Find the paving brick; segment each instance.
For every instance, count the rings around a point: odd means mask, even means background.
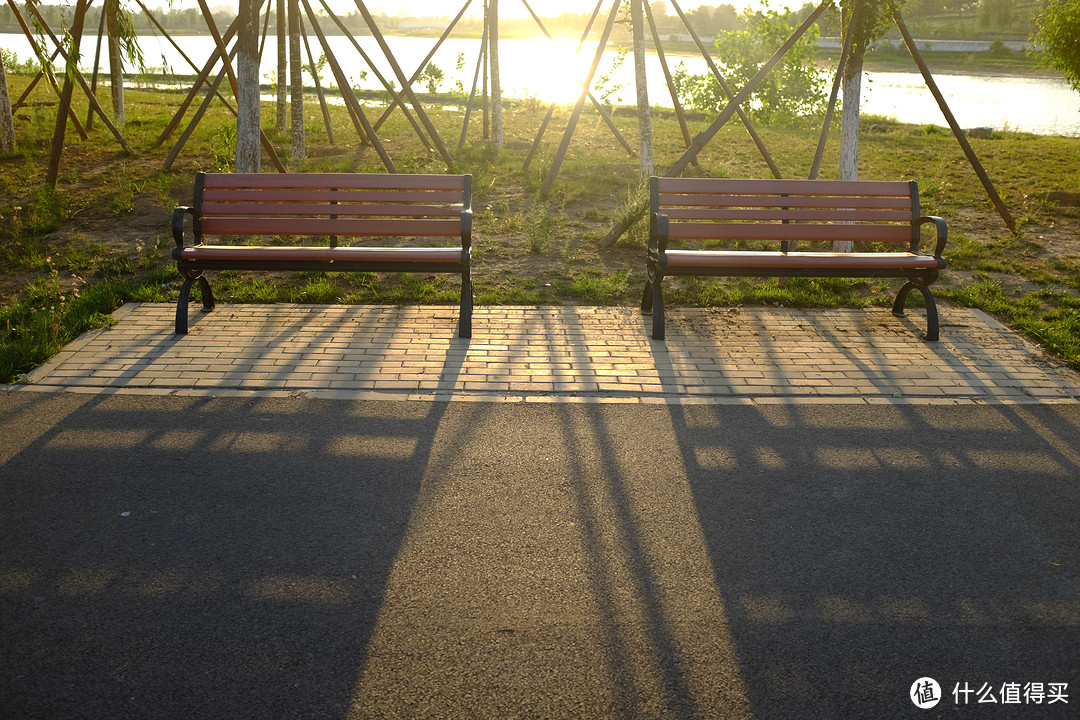
[[[150,385],[164,392],[353,393],[352,397],[554,402],[581,401],[720,403],[858,402],[897,403],[1059,402],[1080,400],[1080,375],[1045,363],[1032,345],[977,310],[944,307],[941,342],[921,341],[915,321],[898,321],[886,310],[798,310],[783,308],[669,309],[667,341],[651,340],[646,322],[636,309],[591,307],[479,307],[474,314],[472,339],[456,338],[456,308],[434,307],[260,305],[219,307],[213,314],[194,316],[187,336],[172,335],[172,306],[130,303],[115,313],[116,325],[87,333],[28,376],[36,388],[67,387],[80,390],[147,392]]]

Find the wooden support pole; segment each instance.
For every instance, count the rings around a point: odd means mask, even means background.
[[[1002,201],[989,177],[955,118],[931,73],[905,24],[899,11],[894,10],[893,17],[900,32],[928,87],[935,98],[952,131],[998,212],[1010,230],[1015,233],[1016,229],[1015,221]]]
[[[588,96],[597,112],[630,157],[636,157],[637,153],[615,124],[607,107],[596,98],[590,89]],[[553,116],[557,103],[551,102],[547,114],[523,166],[523,171],[527,172],[529,166],[550,121]],[[548,39],[554,42],[554,39],[540,18],[526,0],[521,0],[538,26]],[[581,50],[598,13],[602,6],[603,0],[600,0],[597,5],[584,33],[579,43],[577,53]]]
[[[225,45],[225,40],[219,32],[212,15],[204,0],[198,0],[208,27],[215,40],[217,55],[222,59],[224,71],[229,79],[234,97],[238,97],[239,93],[238,81],[232,67],[231,57]],[[285,173],[287,170],[269,139],[260,127],[259,136],[262,149],[266,151],[278,172]],[[233,25],[239,30],[240,16]],[[261,6],[261,0],[252,0],[257,6]]]
[[[73,91],[72,75],[71,70],[76,61],[69,55],[66,60],[68,66],[60,98],[53,137],[46,183],[51,187],[55,187],[58,178],[60,162],[63,150],[68,116],[71,109],[71,102]],[[87,4],[86,0],[78,0],[70,28],[74,57],[78,57],[78,50],[80,45]]]
[[[683,172],[690,162],[734,114],[739,106],[746,101],[760,83],[817,20],[820,15],[832,4],[832,0],[823,0],[821,4],[810,14],[788,39],[732,99],[707,130],[695,137],[690,148],[670,167],[665,176],[676,177]],[[647,212],[647,202],[634,209],[620,220],[600,242],[600,247],[610,247],[635,222]]]
[[[412,126],[414,131],[424,144],[427,149],[432,149],[423,129],[407,108],[400,96],[394,89],[393,85],[382,74],[366,52],[345,25],[332,10],[325,0],[320,0],[323,8],[331,20],[335,23],[379,80],[392,99],[390,107],[401,106],[404,113]],[[371,126],[377,132],[379,128],[378,122]]]
[[[36,57],[44,57],[44,53],[38,43],[14,0],[7,1],[20,25]],[[13,106],[13,111],[18,109],[29,95],[39,78],[45,76],[58,98],[62,97],[62,89],[51,72],[47,72],[43,69]],[[70,107],[70,101],[68,107],[68,114],[80,137],[85,141],[89,137],[77,115]],[[60,46],[57,42],[57,48],[50,58],[50,62],[60,55]]]
[[[675,0],[669,0],[709,67],[725,95],[730,101],[734,96],[730,87],[717,67],[710,54],[687,18]],[[767,149],[763,140],[757,132],[751,120],[740,105],[736,110],[737,115],[769,167],[775,178],[780,179],[782,174],[778,166]]]
[[[583,90],[573,110],[559,147],[553,160],[552,166],[541,188],[541,196],[548,196],[566,155],[572,137],[597,70],[608,42],[622,0],[615,0],[600,39],[591,67],[583,84]]]
[[[212,72],[220,56],[220,51],[216,45],[214,50],[200,72],[184,100],[165,129],[155,142],[155,147],[159,147],[176,130],[197,94]],[[227,29],[222,39],[227,44],[238,30],[240,21],[238,16]]]
[[[415,83],[440,47],[463,16],[473,0],[466,0],[465,4],[448,26],[426,56],[421,62],[409,79],[409,84]],[[375,129],[379,129],[392,113],[395,107],[400,105],[404,111],[405,107],[401,102],[399,97],[395,95],[394,100],[374,124]],[[485,25],[484,30],[484,36],[488,33]]]
[[[297,20],[299,24],[300,32],[305,48],[314,84],[319,101],[328,138],[329,145],[334,145],[335,143],[329,110],[324,91],[318,74],[318,70],[305,29],[304,23],[302,15],[298,15]],[[290,2],[296,2],[299,0],[290,0]]]
[[[734,97],[707,130],[695,137],[691,147],[669,169],[665,175],[671,177],[679,176],[690,162],[748,98],[762,81],[783,58],[828,7],[832,6],[832,0],[825,0],[809,15],[787,40]]]
[[[141,0],[134,0],[145,15],[188,65],[195,71],[198,76],[200,69],[196,64],[182,49],[145,5]],[[225,97],[219,93],[214,93],[228,108],[233,115],[236,115],[236,110],[228,101]]]
[[[543,137],[557,107],[557,103],[552,101],[549,105],[547,114],[541,125],[523,165],[523,172],[527,172],[530,165],[540,146]],[[583,32],[577,48],[576,53],[580,52],[589,33],[598,16],[603,4],[604,0],[598,0],[592,14],[589,19]],[[526,2],[526,6],[531,14],[539,21],[536,15]]]
[[[646,20],[649,25],[654,45],[672,100],[674,109],[686,147],[690,147],[691,139],[683,110],[665,54],[663,45],[653,13],[649,3],[645,1],[643,5]]]
[[[60,54],[67,63],[67,78],[64,83],[73,78],[83,91],[87,98],[91,110],[97,113],[111,133],[127,154],[135,154],[126,140],[112,121],[104,112],[82,74],[78,69],[76,63],[69,61],[69,55],[63,48],[61,40],[57,37],[34,5],[29,5],[41,27],[49,36],[56,46]],[[68,101],[68,110],[73,118],[75,117]],[[83,10],[84,18],[86,10],[90,7],[88,2]],[[88,139],[88,135],[82,131],[83,140]],[[81,40],[82,27],[79,31]]]
[[[446,164],[448,170],[453,170],[453,160],[439,134],[412,89],[393,53],[390,49],[384,37],[367,8],[363,0],[355,0],[356,5],[398,79],[403,84],[403,91],[411,102],[418,117],[426,129],[436,148]]]
[[[97,85],[103,36],[106,28],[106,12],[101,12],[95,47],[95,53],[93,69],[90,84],[90,93],[96,96]],[[94,111],[91,105],[87,111],[87,117],[85,126],[88,131],[92,129]]]
[[[817,179],[832,121],[847,61],[850,55],[854,36],[849,32],[844,41],[833,84],[816,151],[809,174],[809,179]]]
[[[343,97],[351,112],[354,125],[359,137],[363,139],[365,135],[375,149],[387,171],[391,173],[397,173],[396,168],[373,128],[359,103],[351,86],[330,46],[314,12],[308,0],[302,0],[303,5],[311,27],[316,33]]]
[[[184,146],[193,133],[212,102],[215,95],[219,94],[219,87],[225,76],[225,71],[223,67],[218,73],[194,115],[166,158],[163,168],[169,171]],[[227,103],[226,104],[235,117],[237,112],[233,106]]]
[[[479,77],[486,59],[487,31],[486,22],[482,34],[479,54],[474,72],[474,76],[466,105],[462,129],[458,145],[459,154],[464,148],[467,136],[473,101],[474,101],[479,81]]]

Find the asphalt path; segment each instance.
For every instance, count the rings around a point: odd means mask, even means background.
[[[777,405],[773,406],[360,402],[305,399],[0,392],[0,718],[650,718],[863,718],[964,717],[1077,718],[1080,697],[1080,405]],[[908,695],[923,676],[939,682],[939,705],[918,709]]]

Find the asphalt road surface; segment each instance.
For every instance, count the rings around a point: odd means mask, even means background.
[[[1078,718],[1080,709],[1080,405],[725,406],[384,402],[6,392],[0,394],[0,718],[653,718]],[[936,708],[916,708],[911,686],[925,676],[937,681]]]

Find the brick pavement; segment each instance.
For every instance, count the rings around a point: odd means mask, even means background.
[[[636,309],[580,306],[476,308],[472,340],[456,338],[456,307],[224,305],[206,316],[193,310],[191,332],[185,337],[172,334],[173,305],[128,304],[116,312],[114,326],[85,334],[27,377],[20,389],[197,394],[256,393],[321,397],[443,400],[759,403],[793,402],[898,403],[1080,402],[1080,374],[1052,365],[1035,347],[982,312],[943,306],[940,343],[921,341],[922,316],[895,319],[888,310],[800,310],[781,308],[670,309],[667,341],[650,340],[647,321]]]

